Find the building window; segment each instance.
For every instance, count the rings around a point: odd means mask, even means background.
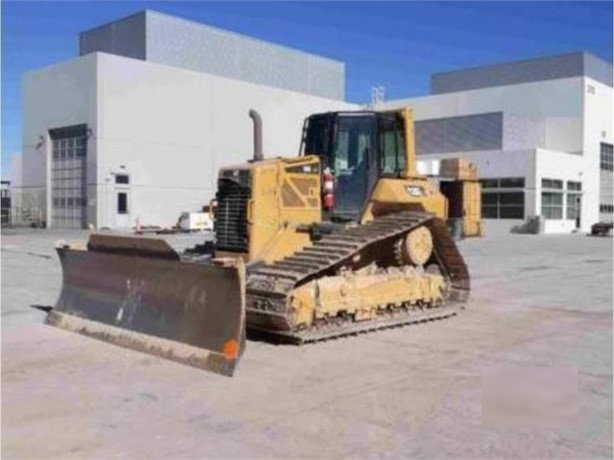
[[[563,219],[563,194],[555,192],[542,192],[541,195],[542,204],[541,209],[541,214],[543,218],[550,219]]]
[[[569,220],[574,220],[580,217],[581,207],[581,194],[567,194],[567,201],[566,218]]]
[[[525,185],[525,179],[522,177],[514,177],[510,178],[505,178],[483,179],[479,181],[483,189],[487,188],[490,189],[508,189],[510,188],[523,189]]]
[[[495,150],[502,149],[503,129],[503,112],[495,112],[453,117],[415,121],[415,134],[416,150],[418,154]]]
[[[524,192],[482,192],[482,215],[484,218],[503,219],[524,219]]]
[[[127,193],[125,192],[121,192],[117,194],[117,213],[120,214],[127,214],[128,212]]]
[[[404,144],[403,136],[401,131],[393,119],[382,118],[379,122],[381,131],[380,138],[380,170],[385,174],[400,173],[405,167]]]
[[[563,181],[554,179],[542,178],[541,183],[542,188],[547,189],[562,190],[563,188]]]
[[[480,180],[480,182],[482,189],[493,188],[499,188],[499,179],[482,179],[484,180]]]
[[[582,183],[580,182],[571,181],[567,181],[567,190],[570,191],[581,191],[582,189]]]
[[[129,175],[125,174],[116,174],[115,177],[115,183],[118,184],[129,184]]]
[[[612,205],[600,204],[600,213],[612,214],[614,211],[614,206]]]
[[[600,164],[601,170],[609,171],[613,171],[614,167],[614,161],[613,156],[614,148],[612,144],[602,143],[600,145]]]
[[[498,178],[484,179],[480,180],[482,188],[482,215],[484,218],[507,219],[524,219],[524,193],[525,179],[522,177],[510,177],[508,178]]]
[[[499,187],[502,188],[524,188],[525,184],[525,182],[524,178],[503,178],[499,179]]]

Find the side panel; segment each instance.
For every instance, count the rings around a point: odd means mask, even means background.
[[[407,210],[432,213],[437,217],[445,219],[447,215],[448,203],[444,195],[440,193],[438,189],[425,178],[400,179],[383,178],[378,181],[366,206],[361,219],[361,224],[370,221],[377,217],[396,212]]]
[[[319,162],[316,156],[293,159],[288,159],[263,167],[255,167],[253,171],[253,185],[252,196],[248,203],[247,216],[250,242],[249,247],[249,260],[262,260],[268,263],[282,259],[309,244],[309,233],[302,227],[321,221],[321,211]]]
[[[252,170],[252,185],[251,196],[247,203],[247,223],[249,243],[248,258],[251,261],[258,259],[260,254],[266,251],[268,246],[278,233],[280,225],[278,174],[279,168],[277,162],[266,165],[259,165]]]
[[[469,181],[465,181],[463,184],[463,204],[463,232],[464,236],[481,236],[482,232],[481,223],[481,187],[479,182]]]

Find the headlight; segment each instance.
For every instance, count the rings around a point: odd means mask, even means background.
[[[413,197],[419,197],[424,196],[424,190],[422,187],[415,185],[408,185],[410,186],[406,186],[406,190],[409,195]]]

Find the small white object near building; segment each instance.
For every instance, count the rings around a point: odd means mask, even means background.
[[[213,221],[209,212],[185,212],[181,214],[179,225],[180,223],[180,229],[184,231],[213,230]]]
[[[417,163],[417,173],[426,176],[440,176],[441,160],[418,160]]]

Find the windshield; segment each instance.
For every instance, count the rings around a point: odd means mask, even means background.
[[[328,164],[336,175],[351,175],[355,170],[366,168],[370,149],[372,144],[373,130],[373,117],[361,117],[352,116],[338,118],[337,130],[332,154]]]

